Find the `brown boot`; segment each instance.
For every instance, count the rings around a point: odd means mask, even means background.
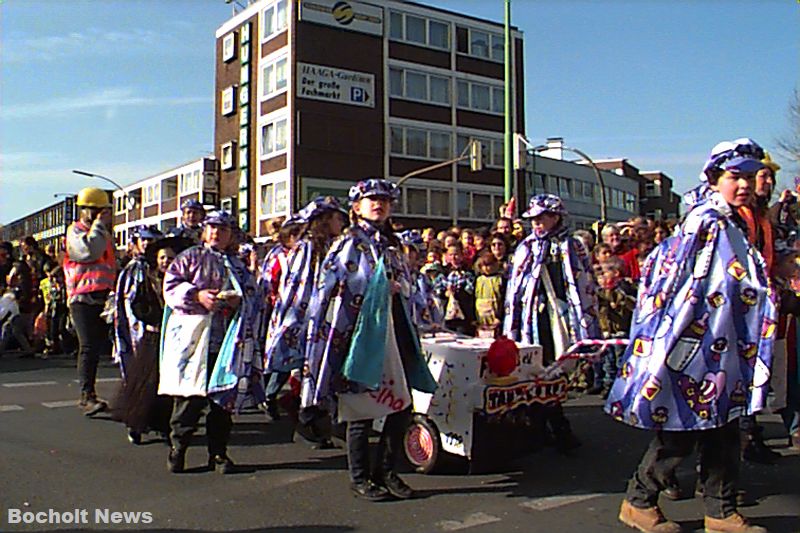
[[[706,515],[704,521],[706,533],[767,533],[767,529],[761,526],[751,525],[747,519],[735,511],[733,514],[723,519],[713,518]]]
[[[634,506],[626,499],[622,503],[619,515],[619,520],[624,524],[630,527],[646,533],[680,533],[681,529],[680,525],[665,518],[658,506],[654,506],[649,508],[638,508]]]

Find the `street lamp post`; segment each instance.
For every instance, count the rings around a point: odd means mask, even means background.
[[[105,176],[76,169],[71,171],[74,173],[80,175],[104,180],[112,184],[115,188],[119,190],[123,190],[123,187],[113,180]]]
[[[601,171],[590,157],[583,152],[577,149],[561,145],[560,149],[572,152],[576,154],[587,161],[593,170],[600,190],[600,209],[601,215],[600,219],[601,223],[605,223],[607,218],[606,194],[604,182]],[[547,145],[540,145],[535,147],[531,151],[535,154],[553,148]]]

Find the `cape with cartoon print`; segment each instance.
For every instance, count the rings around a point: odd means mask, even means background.
[[[674,431],[705,430],[724,426],[740,416],[755,413],[765,406],[768,391],[772,352],[777,320],[775,297],[766,275],[764,259],[749,243],[743,230],[735,223],[731,209],[718,193],[714,193],[690,211],[677,234],[663,242],[647,259],[643,270],[630,337],[631,341],[620,363],[620,369],[604,409],[615,419],[639,428]]]

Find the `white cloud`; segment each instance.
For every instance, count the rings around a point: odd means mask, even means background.
[[[120,31],[109,31],[96,28],[90,28],[83,31],[39,37],[5,37],[3,45],[3,61],[7,64],[36,61],[53,61],[77,55],[103,55],[125,53],[134,53],[149,49],[158,50],[170,49],[179,42],[174,36],[147,29],[135,29]]]
[[[4,106],[0,111],[0,117],[7,118],[49,117],[96,109],[103,109],[107,118],[113,117],[117,109],[123,107],[148,107],[170,105],[182,105],[209,104],[213,101],[211,96],[150,97],[137,95],[132,88],[110,88],[81,95],[55,98],[48,100],[20,104],[12,106]]]

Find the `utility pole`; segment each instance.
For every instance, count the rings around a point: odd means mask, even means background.
[[[511,199],[513,188],[513,177],[514,173],[512,165],[512,74],[511,55],[512,41],[510,21],[511,17],[511,0],[505,0],[505,56],[504,60],[505,68],[505,101],[505,123],[504,146],[504,193],[505,203]]]

